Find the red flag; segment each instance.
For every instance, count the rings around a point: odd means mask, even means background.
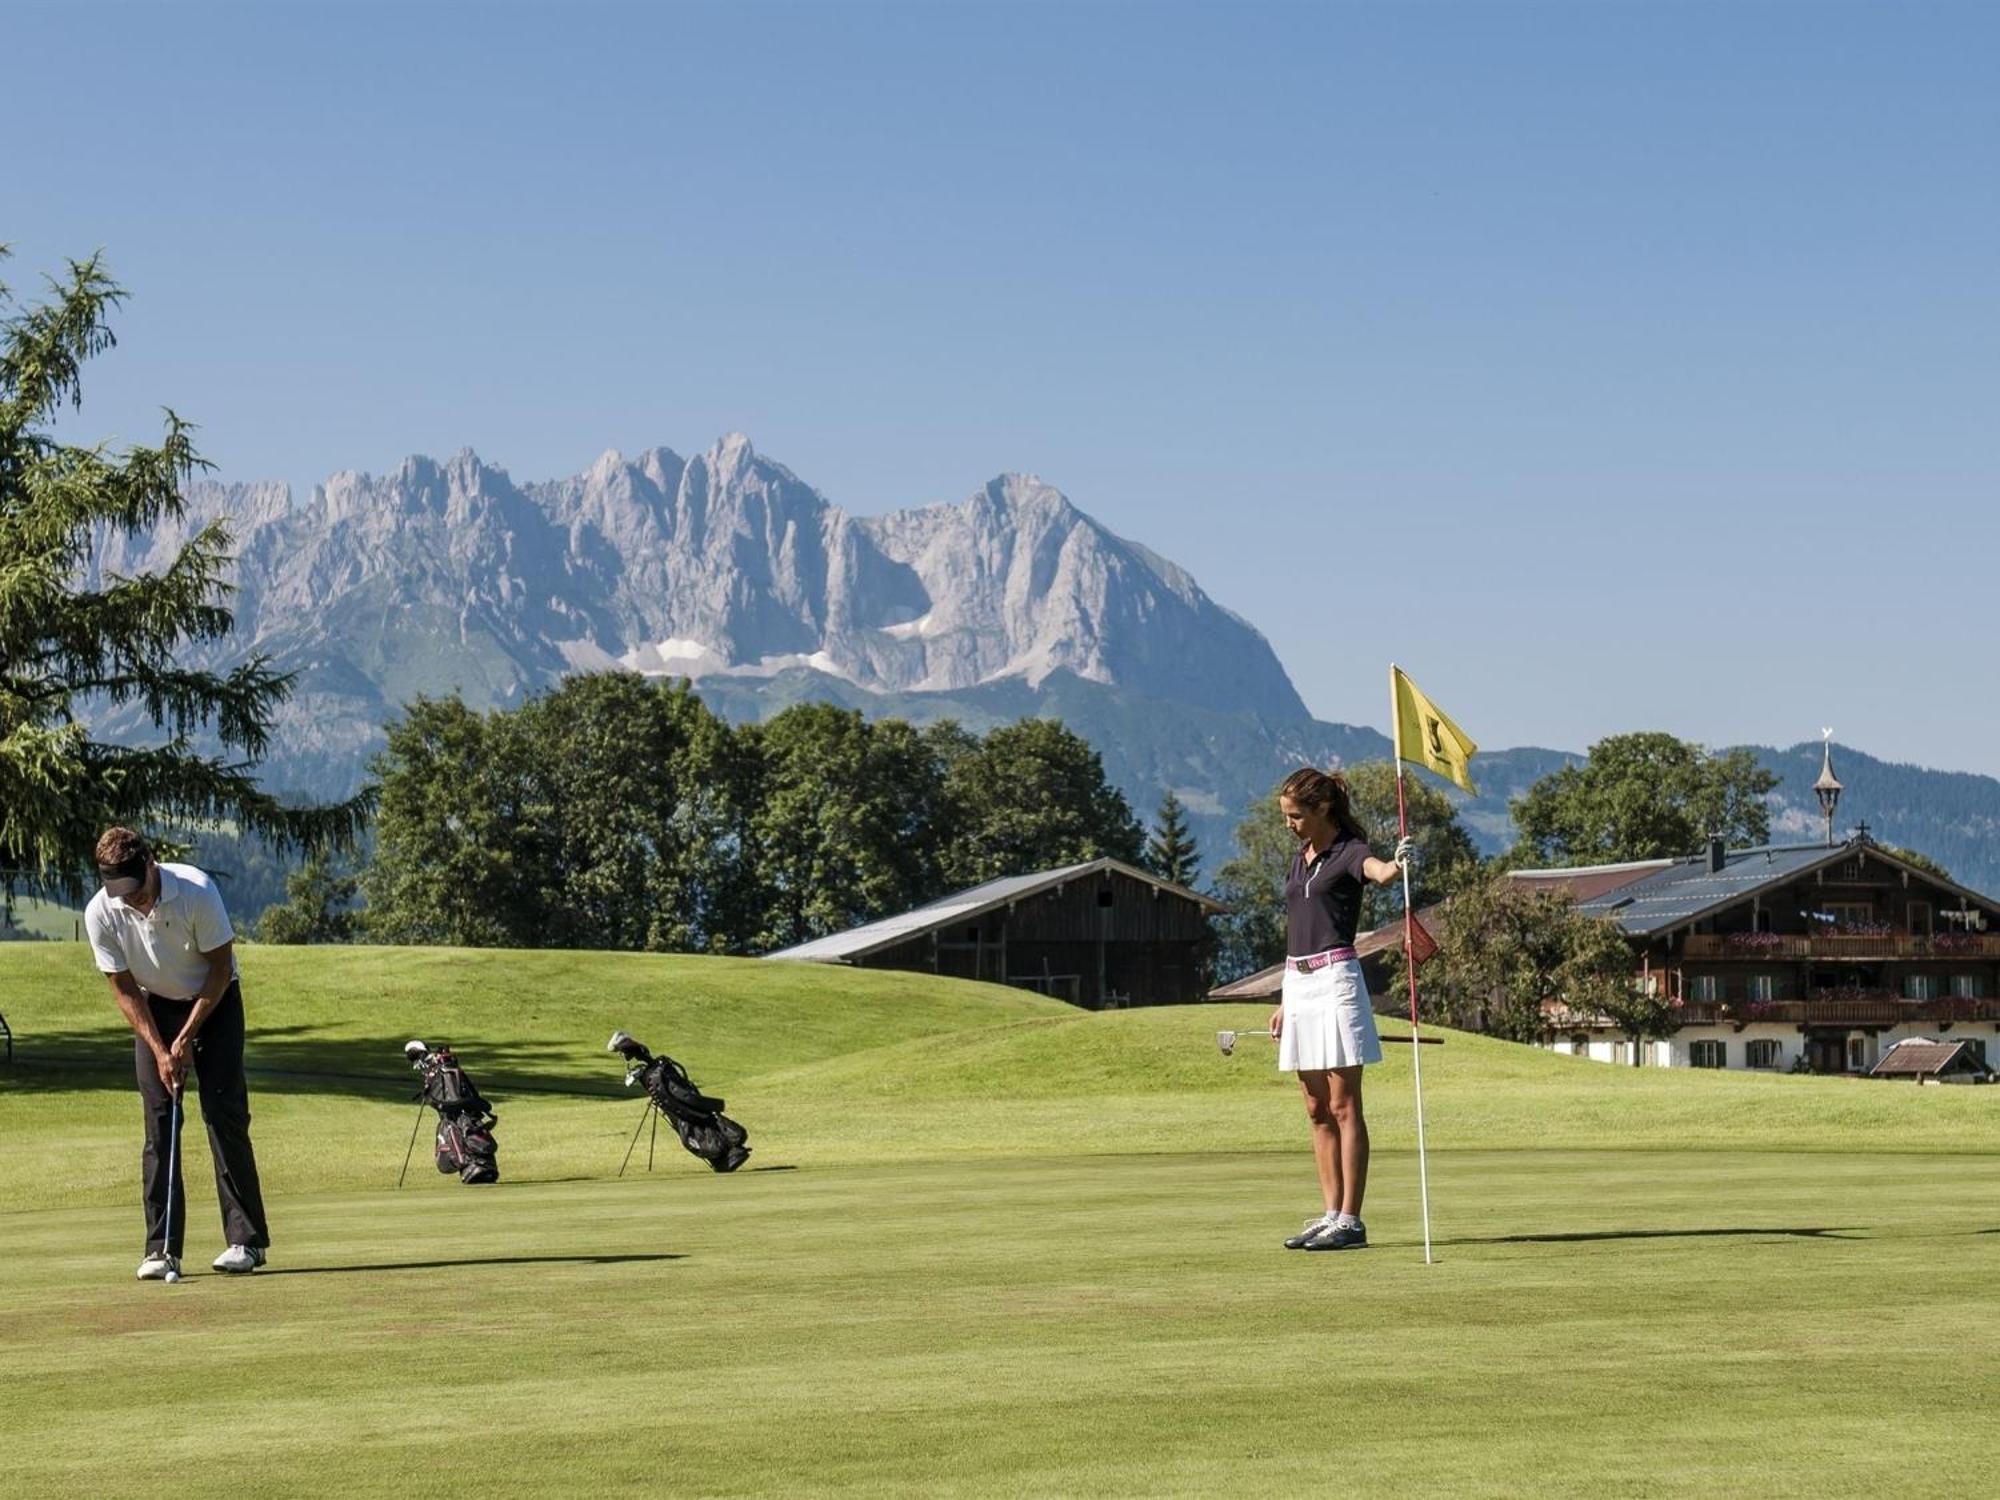
[[[1408,917],[1408,924],[1406,936],[1406,947],[1413,965],[1418,966],[1438,953],[1440,947],[1412,912]]]

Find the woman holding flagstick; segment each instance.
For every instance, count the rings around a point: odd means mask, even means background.
[[[1398,843],[1393,862],[1373,858],[1365,832],[1352,810],[1347,782],[1339,775],[1301,767],[1279,789],[1279,808],[1299,846],[1287,874],[1287,959],[1280,1007],[1271,1014],[1270,1030],[1280,1041],[1278,1067],[1297,1073],[1303,1093],[1325,1212],[1284,1242],[1287,1248],[1314,1250],[1362,1249],[1368,1241],[1360,1213],[1368,1171],[1369,1141],[1362,1105],[1362,1069],[1383,1056],[1367,988],[1354,945],[1365,884],[1387,885],[1401,878],[1412,854],[1408,837]]]

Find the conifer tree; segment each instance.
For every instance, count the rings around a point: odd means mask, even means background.
[[[1154,829],[1149,836],[1146,851],[1146,866],[1161,878],[1191,889],[1198,875],[1200,860],[1199,850],[1187,824],[1184,807],[1172,789],[1167,789],[1158,808]]]
[[[90,887],[94,843],[104,826],[124,823],[155,837],[222,822],[282,849],[350,843],[367,812],[367,796],[324,809],[288,807],[262,789],[252,774],[290,680],[256,657],[216,674],[197,665],[195,653],[232,629],[225,578],[231,536],[222,521],[212,522],[182,544],[160,570],[124,577],[105,572],[94,557],[107,534],[142,533],[183,518],[182,485],[207,466],[193,446],[191,426],[169,409],[159,444],[116,451],[61,443],[50,428],[64,408],[80,408],[83,364],[115,343],[108,320],[125,295],[94,255],[51,284],[48,301],[20,308],[0,284],[0,906],[24,888],[75,901]],[[139,742],[113,742],[93,726],[120,709],[136,709],[152,728]]]

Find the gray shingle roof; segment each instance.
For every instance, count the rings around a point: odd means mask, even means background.
[[[838,962],[849,961],[1068,882],[1073,879],[1103,870],[1114,870],[1199,903],[1215,912],[1227,910],[1219,902],[1109,857],[1075,865],[987,882],[900,914],[764,955],[768,959]]]

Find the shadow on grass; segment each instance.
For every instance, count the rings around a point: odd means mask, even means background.
[[[324,1266],[265,1268],[257,1273],[260,1278],[272,1276],[449,1269],[474,1266],[556,1264],[612,1265],[673,1261],[687,1257],[677,1253],[655,1253],[651,1254],[606,1254],[536,1255],[480,1257],[422,1261]]]
[[[1484,1237],[1462,1237],[1435,1241],[1440,1245],[1568,1243],[1669,1238],[1740,1237],[1775,1237],[1852,1239],[1858,1237],[1848,1231],[1859,1226],[1833,1227],[1753,1227],[1560,1232]]]
[[[412,1101],[418,1080],[401,1054],[407,1035],[329,1038],[304,1025],[257,1027],[253,1012],[246,1048],[246,1070],[254,1097],[257,1093],[335,1095],[395,1102]],[[450,1041],[477,1087],[498,1107],[512,1094],[548,1094],[636,1102],[641,1096],[623,1087],[622,1062],[604,1055],[599,1041],[559,1038],[434,1037],[433,1042]],[[104,1030],[43,1033],[17,1038],[14,1064],[0,1066],[0,1089],[13,1092],[131,1091],[134,1086],[133,1039],[129,1032]],[[689,1069],[700,1079],[698,1063]]]

